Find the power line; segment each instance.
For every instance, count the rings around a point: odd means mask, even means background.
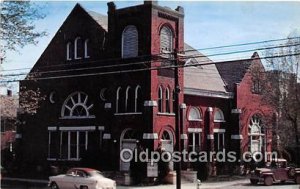
[[[46,71],[36,71],[29,74],[35,75],[34,74],[54,73],[64,72],[79,71],[95,69],[107,68],[131,66],[132,65],[146,64],[154,62],[155,61],[140,61],[142,62],[137,62],[133,63],[108,65],[92,67],[85,68],[67,69],[58,70]],[[227,52],[219,53],[208,55],[198,55],[200,54],[190,55],[185,56],[181,59],[200,58],[206,58],[214,56],[226,55],[243,53],[248,52],[255,51],[268,50],[272,49],[290,47],[295,46],[299,46],[300,44],[300,43],[296,43],[296,44],[285,45],[275,46],[266,47],[262,48],[250,49],[239,51]],[[3,77],[12,77],[24,75],[26,75],[29,73],[21,73],[17,74],[7,74],[1,76]],[[157,57],[158,59],[169,60],[171,59],[166,59]]]
[[[245,43],[229,45],[212,47],[204,48],[192,49],[181,51],[181,53],[188,52],[204,50],[218,49],[223,48],[234,47],[241,46],[245,46],[249,45],[265,43],[272,42],[284,41],[289,40],[300,39],[300,37],[291,37],[293,38],[288,38],[274,39],[261,41]],[[121,59],[119,58],[109,58],[111,59],[100,60],[88,61],[77,63],[70,63],[73,65],[78,65],[90,63],[97,63],[111,61],[117,61]],[[68,63],[64,63],[56,65],[53,65],[43,66],[43,68],[56,67],[60,67],[70,65],[69,61]],[[152,56],[159,56],[167,54],[171,54],[169,53],[158,53],[160,54],[155,54],[149,55],[139,56],[139,58],[149,58]],[[32,69],[30,68],[20,68],[16,69],[2,70],[2,72],[14,71]],[[217,56],[218,54],[214,55],[208,55],[205,57],[212,56]],[[242,53],[244,51],[242,51],[238,53]],[[252,51],[256,50],[257,49],[253,49]],[[248,51],[247,49],[246,52]],[[220,55],[222,55],[221,53]]]
[[[174,68],[177,66],[171,65],[169,66],[159,66],[155,67],[147,68],[136,69],[115,71],[103,72],[94,73],[84,74],[69,75],[63,76],[42,77],[38,78],[30,79],[25,79],[22,81],[30,81],[45,80],[54,79],[67,78],[80,77],[93,76],[102,75],[115,74],[119,74],[128,73],[145,71],[154,70],[165,69],[170,68]],[[256,60],[276,58],[286,57],[291,56],[295,56],[300,55],[300,53],[295,53],[293,54],[289,54],[273,56],[268,56],[257,58],[253,58],[250,60]],[[228,63],[226,62],[207,62],[209,63],[199,64],[198,64],[179,65],[178,68],[190,67],[195,66],[193,67],[202,66],[215,64],[219,64]],[[18,82],[23,80],[11,80],[9,81],[0,81],[0,83]],[[240,62],[244,60],[238,60],[240,61],[236,61],[236,63],[242,63]]]
[[[288,38],[274,39],[261,41],[255,42],[244,43],[238,44],[228,45],[213,47],[204,48],[200,48],[198,49],[185,51],[185,52],[199,50],[199,51],[202,50],[210,50],[214,49],[227,48],[231,47],[244,46],[258,44],[265,43],[274,42],[283,41],[296,39],[300,39],[300,37],[290,37],[292,38]]]

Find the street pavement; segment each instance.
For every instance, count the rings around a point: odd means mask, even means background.
[[[199,189],[217,189],[221,188],[240,189],[257,189],[255,188],[264,189],[300,189],[300,185],[294,184],[296,183],[275,184],[271,186],[264,186],[263,184],[257,185],[251,185],[249,181],[249,179],[240,179],[242,180],[229,181],[207,182],[201,183]],[[29,180],[29,182],[25,180],[9,180],[9,181],[4,179],[4,181],[1,181],[1,189],[49,189],[47,186],[47,181]],[[177,185],[159,185],[157,186],[117,186],[117,189],[175,189]],[[184,189],[197,189],[197,184],[195,183],[184,183],[181,188]]]

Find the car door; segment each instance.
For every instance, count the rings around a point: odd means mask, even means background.
[[[77,189],[78,188],[81,186],[89,186],[88,184],[88,180],[87,176],[85,172],[80,170],[77,170],[76,175],[74,178],[74,183],[72,184],[76,185]]]
[[[74,189],[74,182],[76,175],[76,170],[74,169],[70,170],[69,170],[66,175],[62,178],[61,185],[60,184],[59,188],[66,189]]]
[[[73,184],[72,184],[74,181],[74,175],[70,174],[66,174],[65,176],[61,178],[60,183],[58,183],[59,188],[66,189],[74,189]]]
[[[274,175],[276,180],[278,180],[283,181],[288,179],[287,171],[286,168],[278,168],[274,170]]]

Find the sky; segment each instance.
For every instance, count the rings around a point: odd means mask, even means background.
[[[300,1],[288,2],[272,1],[264,2],[256,1],[252,2],[246,1],[235,1],[231,2],[223,1],[158,1],[159,5],[168,7],[175,9],[178,5],[184,7],[185,15],[184,37],[186,42],[197,49],[227,45],[238,44],[286,38],[293,30],[300,30]],[[24,68],[31,68],[43,52],[76,3],[80,3],[84,8],[98,12],[103,14],[107,14],[107,1],[35,1],[36,4],[41,5],[41,11],[47,16],[36,23],[37,30],[48,32],[48,36],[39,39],[39,43],[35,46],[31,44],[16,52],[8,52],[6,62],[2,65],[4,70]],[[242,58],[249,58],[253,52],[241,54],[235,54],[227,56],[208,57],[215,61]],[[234,48],[207,50],[200,51],[207,55],[222,52],[240,51],[242,47]],[[142,4],[144,1],[115,1],[117,8],[120,8]],[[247,46],[242,49],[255,49],[255,46]],[[21,71],[24,72],[29,71],[29,69]],[[259,44],[263,46],[268,44]]]

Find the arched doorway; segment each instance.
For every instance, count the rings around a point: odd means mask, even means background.
[[[137,138],[136,134],[137,134],[133,129],[129,128],[126,129],[125,128],[121,134],[120,139],[120,152],[124,149],[129,149],[133,152],[136,147]],[[129,171],[130,167],[130,162],[125,162],[120,159],[120,171]],[[125,158],[128,158],[125,156],[129,156],[130,155],[126,153],[124,154]]]
[[[173,153],[174,149],[174,138],[173,133],[169,130],[164,130],[161,137],[161,148],[165,150],[164,151],[168,152]],[[170,170],[173,170],[173,162],[170,162],[169,165]]]

